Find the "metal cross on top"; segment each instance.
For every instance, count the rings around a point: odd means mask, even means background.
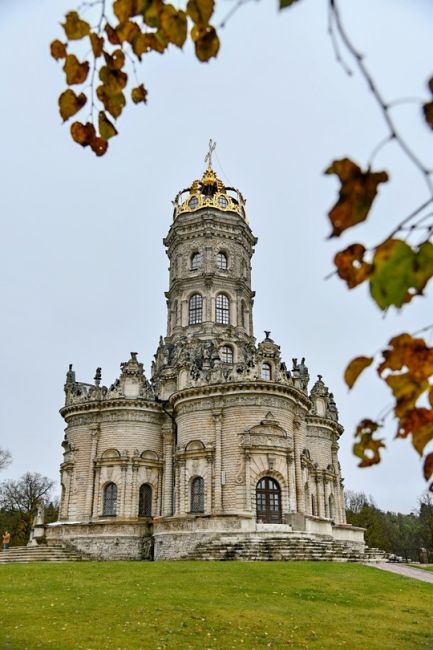
[[[216,142],[214,142],[211,138],[209,141],[209,150],[204,160],[205,164],[207,161],[208,165],[208,169],[211,169],[212,165],[212,155],[216,147]]]

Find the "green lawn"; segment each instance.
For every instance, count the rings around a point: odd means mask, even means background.
[[[235,649],[298,648],[403,649],[433,648],[433,586],[360,565],[321,562],[289,563],[116,562],[104,563],[84,562],[80,563],[14,565],[0,566],[0,650],[20,650],[37,648],[101,650],[134,649]]]

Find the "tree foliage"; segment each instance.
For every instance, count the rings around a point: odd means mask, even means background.
[[[12,459],[10,452],[0,447],[0,471],[4,469],[11,463]]]
[[[216,0],[184,0],[177,8],[163,0],[95,0],[81,4],[83,12],[97,12],[95,27],[75,9],[67,13],[63,25],[64,39],[51,42],[51,55],[62,63],[68,88],[59,96],[59,112],[65,122],[90,105],[88,121],[74,121],[70,128],[73,140],[84,147],[89,147],[98,157],[106,153],[109,140],[119,132],[113,122],[118,119],[126,104],[131,72],[136,76],[136,63],[151,53],[165,54],[170,45],[181,48],[190,38],[199,61],[206,62],[218,55],[220,40],[214,22]],[[353,44],[341,17],[338,0],[327,0],[329,20],[328,30],[337,60],[350,75],[352,65],[364,81],[384,119],[385,135],[374,150],[367,164],[363,167],[349,158],[335,159],[324,172],[337,177],[339,185],[338,199],[328,214],[331,227],[330,237],[339,237],[355,226],[369,219],[372,206],[376,203],[380,186],[389,182],[387,170],[373,170],[373,161],[378,152],[393,141],[424,179],[427,192],[426,200],[397,222],[383,240],[372,246],[360,242],[352,243],[334,256],[335,272],[350,290],[367,283],[372,300],[380,310],[401,309],[424,293],[433,275],[433,223],[432,219],[433,187],[432,170],[425,166],[401,134],[393,115],[394,101],[385,98],[376,84],[364,57]],[[417,333],[395,335],[378,355],[355,357],[346,368],[345,381],[351,389],[361,373],[378,359],[376,371],[393,395],[396,438],[408,438],[423,459],[423,473],[427,482],[433,477],[433,452],[428,453],[428,447],[433,440],[433,351]],[[354,451],[363,468],[380,462],[385,442],[379,435],[385,419],[364,418],[359,424],[355,433]],[[429,130],[433,129],[433,77],[428,81],[425,101],[420,103],[420,116]],[[129,93],[134,104],[147,103],[147,89],[138,80]],[[245,4],[248,0],[233,0],[230,10],[218,27],[222,27],[233,13]],[[308,0],[280,0],[277,4],[282,11]],[[80,56],[74,51],[80,43],[90,55]],[[422,331],[433,328],[430,323]]]
[[[15,539],[14,542],[20,541],[24,543],[28,541],[33,520],[37,512],[38,506],[42,504],[48,509],[48,514],[53,515],[56,505],[52,502],[51,493],[55,482],[38,473],[27,472],[18,480],[11,479],[0,482],[0,518],[3,528],[8,528]]]

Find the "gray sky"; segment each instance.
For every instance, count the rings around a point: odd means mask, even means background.
[[[336,63],[326,31],[326,0],[306,0],[278,15],[275,1],[251,2],[235,15],[222,33],[222,47],[217,60],[205,65],[197,63],[189,48],[148,56],[138,71],[150,93],[148,106],[129,107],[118,122],[119,137],[112,140],[108,154],[101,160],[73,143],[57,112],[57,95],[64,89],[62,67],[49,57],[49,42],[63,33],[58,25],[65,11],[77,7],[75,0],[0,0],[0,42],[2,70],[0,169],[1,262],[1,370],[0,445],[11,450],[15,461],[1,477],[17,477],[29,469],[56,478],[61,457],[63,386],[67,364],[73,362],[79,380],[91,381],[97,366],[102,366],[104,384],[109,384],[119,375],[119,364],[136,350],[148,373],[160,334],[165,334],[165,291],[168,287],[167,262],[161,241],[170,226],[174,195],[202,174],[208,138],[218,141],[215,167],[222,180],[238,187],[246,197],[250,224],[259,241],[253,261],[253,287],[257,293],[255,308],[255,334],[260,341],[267,328],[288,361],[305,355],[313,380],[319,371],[334,392],[346,431],[341,440],[341,459],[346,487],[371,494],[382,508],[410,512],[424,488],[420,460],[407,441],[391,442],[379,467],[360,471],[351,453],[353,429],[362,416],[374,417],[391,399],[372,371],[364,375],[350,395],[342,380],[343,369],[352,356],[376,352],[394,333],[417,330],[432,321],[431,297],[415,299],[401,314],[389,313],[385,319],[370,300],[365,286],[349,293],[337,278],[326,281],[336,251],[356,241],[376,244],[396,223],[427,197],[422,181],[392,143],[377,156],[375,167],[390,169],[392,182],[381,186],[380,198],[368,223],[351,230],[339,241],[325,242],[330,229],[325,214],[336,198],[337,182],[321,173],[333,159],[349,155],[365,166],[377,142],[385,136],[382,118],[359,76],[348,78]],[[428,0],[342,0],[343,16],[355,43],[359,46],[387,98],[426,97],[425,82],[433,72],[432,3]],[[422,123],[415,103],[395,108],[401,128],[427,162],[432,165],[432,135]],[[389,419],[387,435],[391,441],[396,425]]]

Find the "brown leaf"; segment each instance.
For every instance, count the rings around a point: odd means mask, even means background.
[[[428,394],[428,399],[431,406],[433,407],[433,387],[432,385]]]
[[[207,62],[211,57],[216,57],[219,50],[220,44],[218,36],[214,27],[210,26],[210,25],[203,27],[195,25],[192,29],[191,36],[195,46],[195,52],[198,59],[203,62]]]
[[[120,41],[123,42],[127,42],[132,43],[133,39],[140,33],[140,29],[136,22],[130,21],[125,22],[127,23],[123,23],[116,28],[116,32]]]
[[[180,10],[178,11],[171,5],[166,5],[164,10],[161,14],[161,28],[170,42],[181,48],[186,40],[187,34],[187,17],[184,11]]]
[[[425,119],[428,125],[433,129],[433,102],[430,102],[423,105],[423,110]]]
[[[101,55],[103,51],[104,39],[102,36],[98,36],[96,33],[92,32],[89,36],[94,56],[97,58]]]
[[[358,165],[349,159],[344,159],[335,161],[325,170],[325,174],[336,174],[341,182],[341,186],[337,203],[330,211],[328,215],[333,228],[330,237],[338,236],[348,228],[360,223],[366,219],[377,193],[378,184],[388,181],[388,174],[384,172],[363,172]]]
[[[134,0],[116,0],[113,3],[113,11],[117,18],[120,23],[126,22],[130,17],[134,15],[134,7],[135,3]]]
[[[125,55],[121,49],[116,49],[111,56],[108,52],[104,52],[104,58],[109,68],[113,70],[120,70],[124,66],[125,60]]]
[[[368,419],[364,419],[359,424],[355,432],[355,438],[359,438],[359,441],[353,445],[353,451],[354,455],[361,459],[358,467],[367,467],[379,463],[381,459],[380,456],[380,449],[386,447],[382,439],[376,439],[373,437],[375,432],[378,430],[380,425],[376,422]]]
[[[186,9],[187,13],[196,25],[206,26],[209,22],[214,10],[214,6],[215,4],[214,0],[188,0]]]
[[[146,103],[147,101],[147,91],[142,83],[141,85],[132,89],[131,94],[132,101],[136,104],[140,103],[141,102]]]
[[[121,45],[121,41],[115,29],[108,23],[107,23],[105,27],[105,29],[109,42],[114,45]]]
[[[404,417],[408,411],[414,408],[419,397],[425,392],[429,385],[426,380],[418,381],[414,380],[410,373],[401,373],[403,374],[389,375],[385,380],[391,389],[396,400],[395,413],[397,417]]]
[[[59,40],[56,39],[51,43],[50,48],[51,55],[54,59],[58,60],[61,59],[66,58],[67,54],[67,52],[66,45]]]
[[[349,289],[356,287],[367,279],[371,271],[371,265],[363,259],[366,250],[364,246],[356,243],[337,253],[334,258],[334,261],[339,277],[346,281]]]
[[[423,469],[424,477],[427,482],[430,479],[433,474],[433,452],[431,452],[425,457]]]
[[[66,16],[66,20],[64,24],[62,24],[67,37],[70,40],[79,40],[86,36],[90,33],[90,25],[85,21],[81,19],[76,11],[70,11]]]
[[[100,69],[99,74],[100,80],[103,82],[105,90],[108,95],[115,95],[119,94],[125,87],[127,83],[127,74],[120,70],[113,69],[107,66],[104,66]]]
[[[69,88],[60,95],[58,102],[59,104],[59,110],[63,121],[67,121],[71,117],[77,113],[86,104],[87,98],[84,93],[80,93],[80,95],[76,95],[74,91]]]
[[[94,137],[90,143],[91,148],[98,157],[104,155],[107,150],[108,146],[108,142],[102,138],[100,137]]]
[[[168,41],[160,31],[155,33],[147,33],[145,34],[141,33],[135,36],[131,45],[133,50],[137,57],[141,60],[141,55],[152,50],[162,54],[167,47]]]
[[[102,86],[97,87],[96,92],[98,99],[103,103],[105,110],[109,112],[112,117],[117,118],[119,117],[126,103],[125,95],[121,92],[116,94],[111,93],[107,93],[107,89],[105,85],[100,85]]]
[[[90,123],[83,124],[79,122],[75,122],[71,125],[70,130],[73,140],[82,146],[85,147],[91,144],[91,143],[96,136],[95,127]]]
[[[73,53],[69,55],[67,55],[63,69],[65,71],[67,84],[70,85],[82,84],[86,79],[88,75],[89,69],[89,64],[86,60],[81,64]]]
[[[109,140],[113,136],[117,135],[117,131],[113,124],[109,121],[107,117],[102,110],[99,114],[98,123],[99,121],[99,129],[101,137],[105,140]]]
[[[351,389],[360,375],[365,369],[371,365],[373,361],[372,357],[359,356],[351,360],[346,369],[344,373],[344,379],[349,389]]]
[[[412,436],[412,444],[421,456],[424,449],[427,444],[433,440],[433,410],[422,408],[415,408],[410,411],[403,417],[400,420],[397,431],[397,437],[406,438],[410,433]]]
[[[428,347],[423,339],[419,338],[412,338],[409,334],[405,333],[392,338],[388,343],[389,349],[382,351],[383,359],[382,363],[377,368],[379,375],[383,374],[385,370],[396,371],[407,369],[416,381],[427,380],[433,373],[433,348]]]

